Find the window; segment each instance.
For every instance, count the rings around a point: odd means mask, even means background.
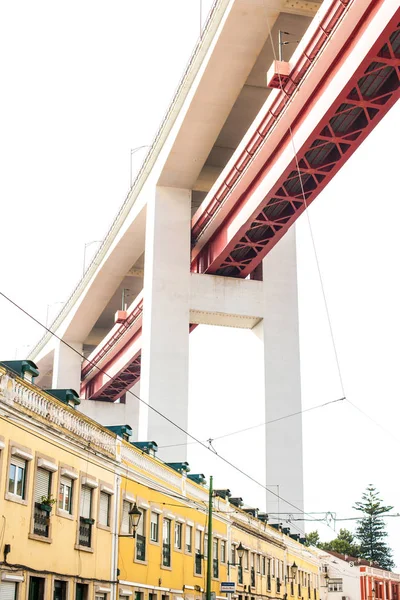
[[[130,528],[129,511],[131,510],[132,506],[130,502],[126,500],[123,500],[122,507],[121,529],[121,534],[125,534],[129,535],[131,533]]]
[[[29,592],[28,596],[29,600],[44,600],[44,597],[45,579],[40,577],[30,577],[29,584]]]
[[[54,591],[53,600],[67,600],[67,582],[63,581],[55,580],[54,583]]]
[[[182,549],[182,523],[176,522],[175,523],[175,529],[174,544],[175,548],[180,549]]]
[[[266,558],[267,557],[263,556],[261,558],[261,574],[264,575],[266,574]]]
[[[10,460],[8,492],[23,499],[25,498],[25,488],[26,466],[26,461],[18,457],[12,456]]]
[[[249,568],[249,551],[247,550],[245,550],[244,555],[244,568],[248,570]]]
[[[257,555],[256,558],[257,569],[257,573],[260,573],[261,571],[261,559],[260,555]]]
[[[192,529],[193,529],[191,525],[186,524],[185,539],[185,548],[186,552],[191,553],[192,551]]]
[[[59,509],[66,512],[70,514],[72,513],[72,498],[73,480],[69,478],[61,476],[60,483],[58,502]]]
[[[136,560],[145,561],[146,559],[146,517],[147,511],[141,508],[140,511],[142,515],[139,521],[136,532],[136,545],[135,543],[136,551]]]
[[[219,569],[218,552],[219,548],[218,547],[218,539],[214,539],[213,542],[213,576],[214,578],[218,578],[219,574]]]
[[[50,496],[51,488],[51,483],[52,473],[45,469],[39,467],[36,472],[34,502],[35,500],[33,520],[33,533],[40,536],[47,537],[49,536],[49,520],[51,509],[51,505],[42,502],[42,499],[46,499]]]
[[[172,566],[171,565],[171,520],[164,517],[163,522],[163,566],[168,567]]]
[[[341,579],[329,579],[328,582],[328,592],[342,592],[343,590],[343,580]]]
[[[201,530],[196,530],[195,533],[195,574],[200,575],[202,574],[202,564],[201,543]]]
[[[143,600],[143,592],[137,591],[135,593],[135,600]]]
[[[236,550],[235,545],[231,545],[231,566],[236,566]]]
[[[148,600],[157,600],[157,594],[155,593],[149,593],[148,598]]]
[[[204,558],[207,558],[208,556],[208,535],[206,534],[204,534],[204,538],[203,551]]]
[[[99,515],[98,522],[100,526],[106,527],[110,527],[110,514],[111,500],[111,496],[105,492],[100,492],[99,501]]]
[[[221,553],[220,551],[221,557],[220,559],[221,563],[225,563],[226,561],[226,543],[225,541],[221,541],[220,547]]]
[[[18,584],[13,582],[0,581],[0,596],[1,600],[17,600],[18,586]]]
[[[79,527],[79,538],[78,545],[91,548],[92,530],[92,526],[95,521],[91,518],[92,512],[92,488],[86,485],[82,485],[81,489],[80,504],[80,509],[79,516],[80,514]]]
[[[158,542],[159,540],[159,516],[156,512],[151,512],[150,533],[150,540],[154,542]]]
[[[76,587],[75,600],[88,600],[88,584],[76,583]]]

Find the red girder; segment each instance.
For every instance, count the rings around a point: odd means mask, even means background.
[[[192,264],[192,271],[245,278],[261,261],[305,209],[318,195],[396,101],[399,95],[400,39],[399,22],[400,14],[397,13],[361,64],[357,71],[329,108],[307,140],[297,152],[297,159],[294,158],[250,217],[238,227],[236,233],[227,240],[227,231],[253,193],[256,186],[266,173],[262,173],[249,187],[226,220],[200,252]],[[259,226],[265,218],[264,228]]]
[[[354,75],[327,110],[324,116],[298,151],[297,156],[281,174],[257,208],[227,242],[226,228],[237,216],[270,166],[269,161],[240,198],[226,220],[192,262],[192,271],[244,278],[255,268],[305,209],[327,184],[395,102],[398,96],[400,60],[400,11],[398,11],[372,48]],[[295,89],[305,76],[311,63],[319,52],[351,1],[337,0],[328,11],[317,32],[293,70],[291,76],[225,180],[191,231],[195,242],[210,218],[214,214],[253,160],[257,150]],[[81,387],[85,397],[112,401],[118,398],[140,378],[140,342],[141,328],[126,341],[121,338],[135,322],[137,327],[144,307],[141,303],[134,317],[116,327],[96,354],[90,357],[91,363],[101,366],[102,372],[96,372],[93,364],[85,365],[82,374],[86,380]],[[115,355],[115,344],[122,346]],[[103,372],[113,375],[111,381]]]

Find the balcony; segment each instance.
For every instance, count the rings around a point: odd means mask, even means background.
[[[42,505],[39,503],[35,503],[34,512],[34,526],[33,533],[38,536],[47,537],[49,536],[49,512],[41,508]]]
[[[136,559],[141,561],[145,561],[146,559],[146,537],[138,534],[136,536]]]
[[[218,559],[213,559],[213,577],[217,579],[219,576],[219,564]]]
[[[200,575],[202,574],[202,561],[203,557],[202,554],[198,553],[196,553],[195,556],[195,574]]]
[[[166,567],[170,567],[171,565],[171,551],[170,544],[168,543],[163,543],[163,566]]]
[[[92,526],[94,522],[93,520],[88,518],[80,517],[79,532],[79,546],[91,547],[92,530]]]

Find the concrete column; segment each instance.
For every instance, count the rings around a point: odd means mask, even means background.
[[[53,367],[52,386],[53,389],[64,389],[71,388],[76,390],[79,395],[80,390],[81,372],[81,367],[82,359],[80,355],[82,352],[83,347],[82,343],[76,343],[68,342],[69,346],[60,341],[57,341],[54,353]],[[69,345],[77,351],[72,350]]]
[[[295,229],[293,226],[263,261],[264,319],[252,330],[263,340],[265,388],[265,413],[267,422],[297,412],[301,410],[301,392],[297,282],[296,245]],[[302,419],[299,415],[266,425],[266,482],[273,492],[295,505],[297,509],[267,492],[267,513],[293,513],[304,510],[303,487]],[[295,525],[304,530],[304,523],[300,521]],[[281,522],[282,518],[271,518],[271,522]]]
[[[190,190],[173,188],[157,187],[153,196],[148,200],[147,207],[144,285],[144,304],[142,337],[141,390],[142,398],[152,406],[186,429],[188,424],[188,378],[189,356],[189,306],[190,284],[190,239],[191,195]],[[170,448],[160,448],[159,456],[168,461],[186,460],[186,447],[178,445],[186,443],[186,435],[150,409],[148,415],[147,439],[156,441],[159,446],[177,445]],[[139,428],[139,434],[142,440],[146,424],[142,419]]]

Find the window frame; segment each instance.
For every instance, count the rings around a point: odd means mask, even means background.
[[[148,564],[148,549],[147,545],[149,541],[148,532],[148,513],[151,513],[151,508],[149,511],[148,505],[142,505],[137,502],[138,509],[141,511],[142,515],[139,524],[142,527],[143,535],[145,542],[145,559],[143,560],[138,558],[137,553],[137,542],[136,540],[134,551],[134,557],[133,559],[135,563],[146,565]],[[137,529],[136,536],[141,535]]]
[[[194,527],[194,523],[190,522],[186,522],[185,527],[184,549],[185,554],[192,556],[194,548],[193,535]],[[187,548],[187,534],[189,530],[190,532],[190,549]]]
[[[31,514],[29,538],[46,543],[52,543],[52,525],[53,521],[51,517],[53,510],[48,514],[48,535],[44,536],[34,533],[34,523],[36,503],[38,502],[36,499],[36,494],[37,480],[39,469],[49,472],[49,478],[48,495],[54,497],[54,493],[55,481],[57,481],[57,475],[59,471],[59,466],[57,462],[54,458],[40,453],[36,453],[35,458],[33,482]],[[39,466],[39,460],[42,459],[58,468],[54,469],[47,468],[43,465]]]
[[[149,528],[150,526],[149,537],[149,543],[156,545],[159,545],[161,537],[160,532],[160,516],[162,512],[158,510],[154,510],[153,506],[150,511],[150,523]],[[157,534],[156,538],[157,539],[153,538],[153,527],[151,527],[155,524],[153,523],[152,518],[153,515],[155,515],[157,520],[156,524],[156,528]]]
[[[93,525],[97,525],[96,521],[91,525],[90,536],[90,546],[84,546],[79,543],[80,539],[80,517],[93,519],[93,515],[97,515],[98,505],[97,496],[95,493],[99,486],[97,478],[90,474],[81,471],[78,482],[79,487],[78,500],[76,519],[77,524],[76,529],[76,542],[74,548],[77,550],[92,553],[94,552],[95,544],[95,540],[97,527]],[[91,491],[91,500],[89,513],[90,517],[84,517],[81,514],[81,507],[82,491],[83,487],[88,487]],[[87,485],[87,479],[95,482],[96,486]]]
[[[5,500],[11,501],[28,507],[28,504],[30,491],[31,469],[32,469],[31,464],[34,457],[31,449],[21,445],[9,439],[6,474],[5,495]],[[17,457],[25,461],[24,482],[24,489],[23,496],[19,496],[9,491],[9,480],[10,468],[13,456],[18,456],[11,453],[14,448],[22,452],[31,458],[25,458]]]
[[[79,494],[79,490],[77,491],[77,483],[79,476],[77,472],[74,468],[69,465],[63,463],[59,463],[59,469],[57,483],[57,498],[56,509],[55,514],[60,517],[69,519],[73,520],[76,513],[76,506]],[[70,512],[68,512],[63,509],[59,507],[59,497],[61,482],[61,478],[70,479],[72,484],[71,493],[70,508]],[[61,472],[64,470],[67,471],[67,474]]]
[[[174,524],[174,550],[178,552],[182,552],[183,548],[183,533],[184,531],[183,522],[179,520],[175,519]],[[177,530],[180,531],[180,545],[177,545]]]

